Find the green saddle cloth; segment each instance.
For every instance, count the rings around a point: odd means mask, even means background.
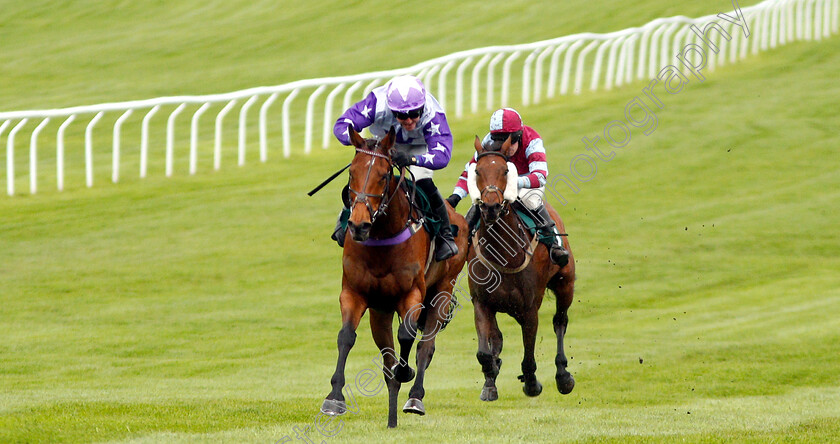
[[[431,237],[437,236],[443,224],[443,223],[433,212],[427,195],[419,187],[415,187],[413,181],[406,179],[402,186],[407,190],[410,196],[412,189],[416,190],[415,195],[415,203],[423,214],[423,225]],[[346,230],[351,212],[349,208],[344,208],[341,213],[340,220],[342,228]],[[398,181],[400,176],[395,176]]]
[[[517,208],[516,213],[520,219],[525,225],[527,229],[532,236],[536,233],[540,234],[539,235],[539,241],[547,246],[551,246],[554,240],[554,235],[553,230],[548,234],[538,233],[537,223],[532,217],[525,212],[518,209]]]

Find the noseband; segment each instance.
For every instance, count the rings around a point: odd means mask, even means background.
[[[384,191],[380,194],[375,194],[358,191],[348,186],[349,191],[355,194],[356,196],[351,205],[351,207],[358,203],[364,203],[371,217],[371,225],[381,215],[385,215],[388,207],[390,203],[396,195],[399,189],[399,183],[394,191],[386,201],[386,196],[388,196],[390,191],[390,184],[393,177],[393,165],[390,156],[374,151],[379,145],[378,141],[373,150],[367,150],[356,147],[356,152],[366,154],[375,157],[379,157],[387,160],[389,164],[389,168]],[[374,211],[368,198],[378,198],[382,201],[377,209]],[[371,162],[363,185],[364,189],[368,183],[374,162]],[[401,173],[400,183],[405,176]]]

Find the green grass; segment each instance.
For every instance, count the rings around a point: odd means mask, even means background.
[[[730,2],[676,4],[662,0],[648,0],[630,7],[620,0],[604,0],[595,7],[583,0],[559,2],[491,1],[470,0],[453,3],[442,0],[428,1],[417,7],[381,0],[354,2],[327,0],[312,2],[297,0],[214,1],[198,2],[193,0],[169,1],[79,0],[73,1],[35,0],[24,3],[5,2],[0,11],[0,107],[4,111],[61,107],[186,94],[212,94],[265,85],[274,85],[309,78],[346,75],[405,67],[457,51],[486,46],[526,43],[582,32],[609,32],[640,25],[656,18],[676,15],[699,16],[732,10]],[[758,3],[752,0],[740,6]]]
[[[840,236],[836,231],[840,194],[836,103],[840,38],[817,43],[794,44],[716,71],[702,84],[693,81],[680,95],[663,94],[657,130],[648,137],[639,134],[609,162],[598,161],[598,173],[575,194],[561,189],[569,204],[554,202],[566,222],[578,264],[577,293],[570,314],[567,350],[578,387],[564,398],[553,389],[553,298],[545,301],[537,343],[538,375],[546,388],[540,398],[525,398],[517,381],[523,341],[513,320],[500,318],[506,341],[497,403],[485,404],[477,399],[483,380],[475,355],[475,335],[469,301],[438,340],[436,356],[427,376],[426,417],[400,415],[400,429],[386,430],[386,396],[358,397],[359,413],[342,417],[342,430],[326,442],[438,441],[443,442],[835,442],[840,440],[840,273]],[[327,238],[338,210],[337,183],[310,199],[303,194],[347,162],[351,153],[333,149],[241,167],[165,179],[160,173],[114,185],[101,180],[92,188],[0,198],[0,442],[274,442],[312,425],[335,365],[335,337],[339,327],[340,250]],[[192,74],[207,73],[215,81],[166,84],[159,54],[148,56],[149,77],[121,67],[127,58],[103,69],[103,90],[72,89],[47,81],[30,84],[54,104],[71,104],[185,92],[214,92],[256,85],[273,74],[262,69],[272,61],[234,51],[221,28],[217,32],[220,57],[231,66],[202,65]],[[540,130],[548,145],[551,174],[568,173],[570,159],[586,151],[580,137],[598,135],[609,121],[623,118],[624,107],[644,86],[634,84],[608,93],[586,94],[521,109],[526,121]],[[651,3],[650,8],[625,8],[613,19],[600,7],[562,20],[572,31],[618,29],[663,15],[709,13],[726,7]],[[120,2],[113,29],[132,35],[122,22],[175,31],[159,14],[188,20],[189,14],[248,15],[218,3],[196,11],[183,7],[137,16],[139,7]],[[436,175],[437,184],[447,193],[471,151],[473,134],[485,131],[486,115],[453,121],[456,149],[452,166]],[[431,11],[465,50],[491,34],[487,29]],[[377,353],[364,320],[347,367],[348,378],[369,367]],[[331,64],[315,56],[282,81],[327,73]],[[307,13],[301,6],[279,19],[254,8],[247,10],[270,28],[266,42],[284,34],[269,24]],[[516,42],[555,36],[556,30],[544,23],[504,37]],[[171,38],[173,65],[182,69],[201,57],[187,54],[185,43]],[[22,107],[39,107],[32,95],[3,83],[3,94]],[[74,86],[91,81],[61,53]],[[17,12],[29,21],[44,21],[43,8],[33,2],[33,12]],[[417,50],[425,58],[451,51],[428,43]],[[356,55],[394,67],[379,55],[358,49]],[[371,24],[370,14],[348,8],[359,24]],[[0,33],[8,33],[11,13],[5,12]],[[332,66],[345,74],[369,68]],[[547,11],[575,12],[572,4]],[[499,23],[511,16],[495,10]],[[403,58],[396,66],[419,62]],[[543,21],[524,13],[522,20]],[[55,10],[74,9],[60,2]]]

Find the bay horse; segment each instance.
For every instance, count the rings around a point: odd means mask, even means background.
[[[568,364],[563,344],[568,322],[568,310],[573,300],[575,273],[574,258],[567,238],[563,237],[563,245],[569,253],[569,262],[561,268],[550,261],[548,249],[531,236],[511,209],[511,197],[505,194],[507,186],[516,186],[516,182],[508,179],[508,159],[516,152],[511,147],[510,138],[497,150],[485,149],[476,136],[475,143],[477,157],[472,194],[478,194],[477,201],[481,222],[470,244],[469,263],[477,259],[499,273],[500,281],[479,282],[470,275],[469,284],[478,339],[477,357],[486,380],[479,398],[484,401],[493,401],[499,398],[495,382],[500,370],[503,337],[496,320],[496,313],[507,313],[521,325],[524,348],[524,357],[521,363],[523,390],[527,396],[538,396],[543,389],[535,374],[537,368],[534,353],[536,335],[538,327],[538,312],[547,288],[552,290],[556,296],[556,312],[553,321],[557,342],[555,379],[559,393],[568,394],[574,389],[574,378],[566,369]],[[565,227],[558,213],[545,202],[546,206],[560,233],[565,233]]]
[[[460,253],[442,262],[431,261],[430,237],[425,229],[412,230],[412,218],[418,218],[409,201],[409,192],[404,182],[407,171],[400,170],[399,180],[394,174],[394,166],[389,153],[395,142],[394,128],[381,140],[365,139],[350,127],[350,140],[356,151],[349,169],[350,214],[342,260],[343,266],[342,287],[339,297],[342,325],[337,337],[338,357],[336,369],[331,379],[332,390],[322,404],[321,411],[329,415],[342,415],[347,409],[344,394],[346,360],[356,338],[356,330],[365,311],[370,308],[370,325],[373,338],[383,358],[383,370],[389,398],[388,428],[397,427],[397,400],[401,384],[411,381],[415,376],[415,372],[407,363],[418,330],[424,332],[416,353],[416,377],[403,411],[424,416],[424,376],[434,353],[435,335],[451,318],[452,290],[466,259],[468,230],[465,219],[448,206],[450,222],[459,227],[455,239]],[[395,356],[392,326],[394,313],[399,315],[398,339],[400,347],[399,359]]]

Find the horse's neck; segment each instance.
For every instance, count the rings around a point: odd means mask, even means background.
[[[398,188],[398,180],[392,177],[390,186],[396,193],[391,200],[385,214],[378,218],[372,228],[371,237],[378,238],[386,238],[394,236],[400,233],[406,226],[409,214],[409,206],[403,190]],[[390,199],[390,194],[385,198]]]
[[[478,242],[484,256],[488,257],[492,260],[504,266],[516,265],[524,260],[529,243],[528,239],[524,236],[518,219],[515,214],[512,208],[508,213],[500,218],[498,221],[489,227],[482,223],[481,228],[478,232]]]

